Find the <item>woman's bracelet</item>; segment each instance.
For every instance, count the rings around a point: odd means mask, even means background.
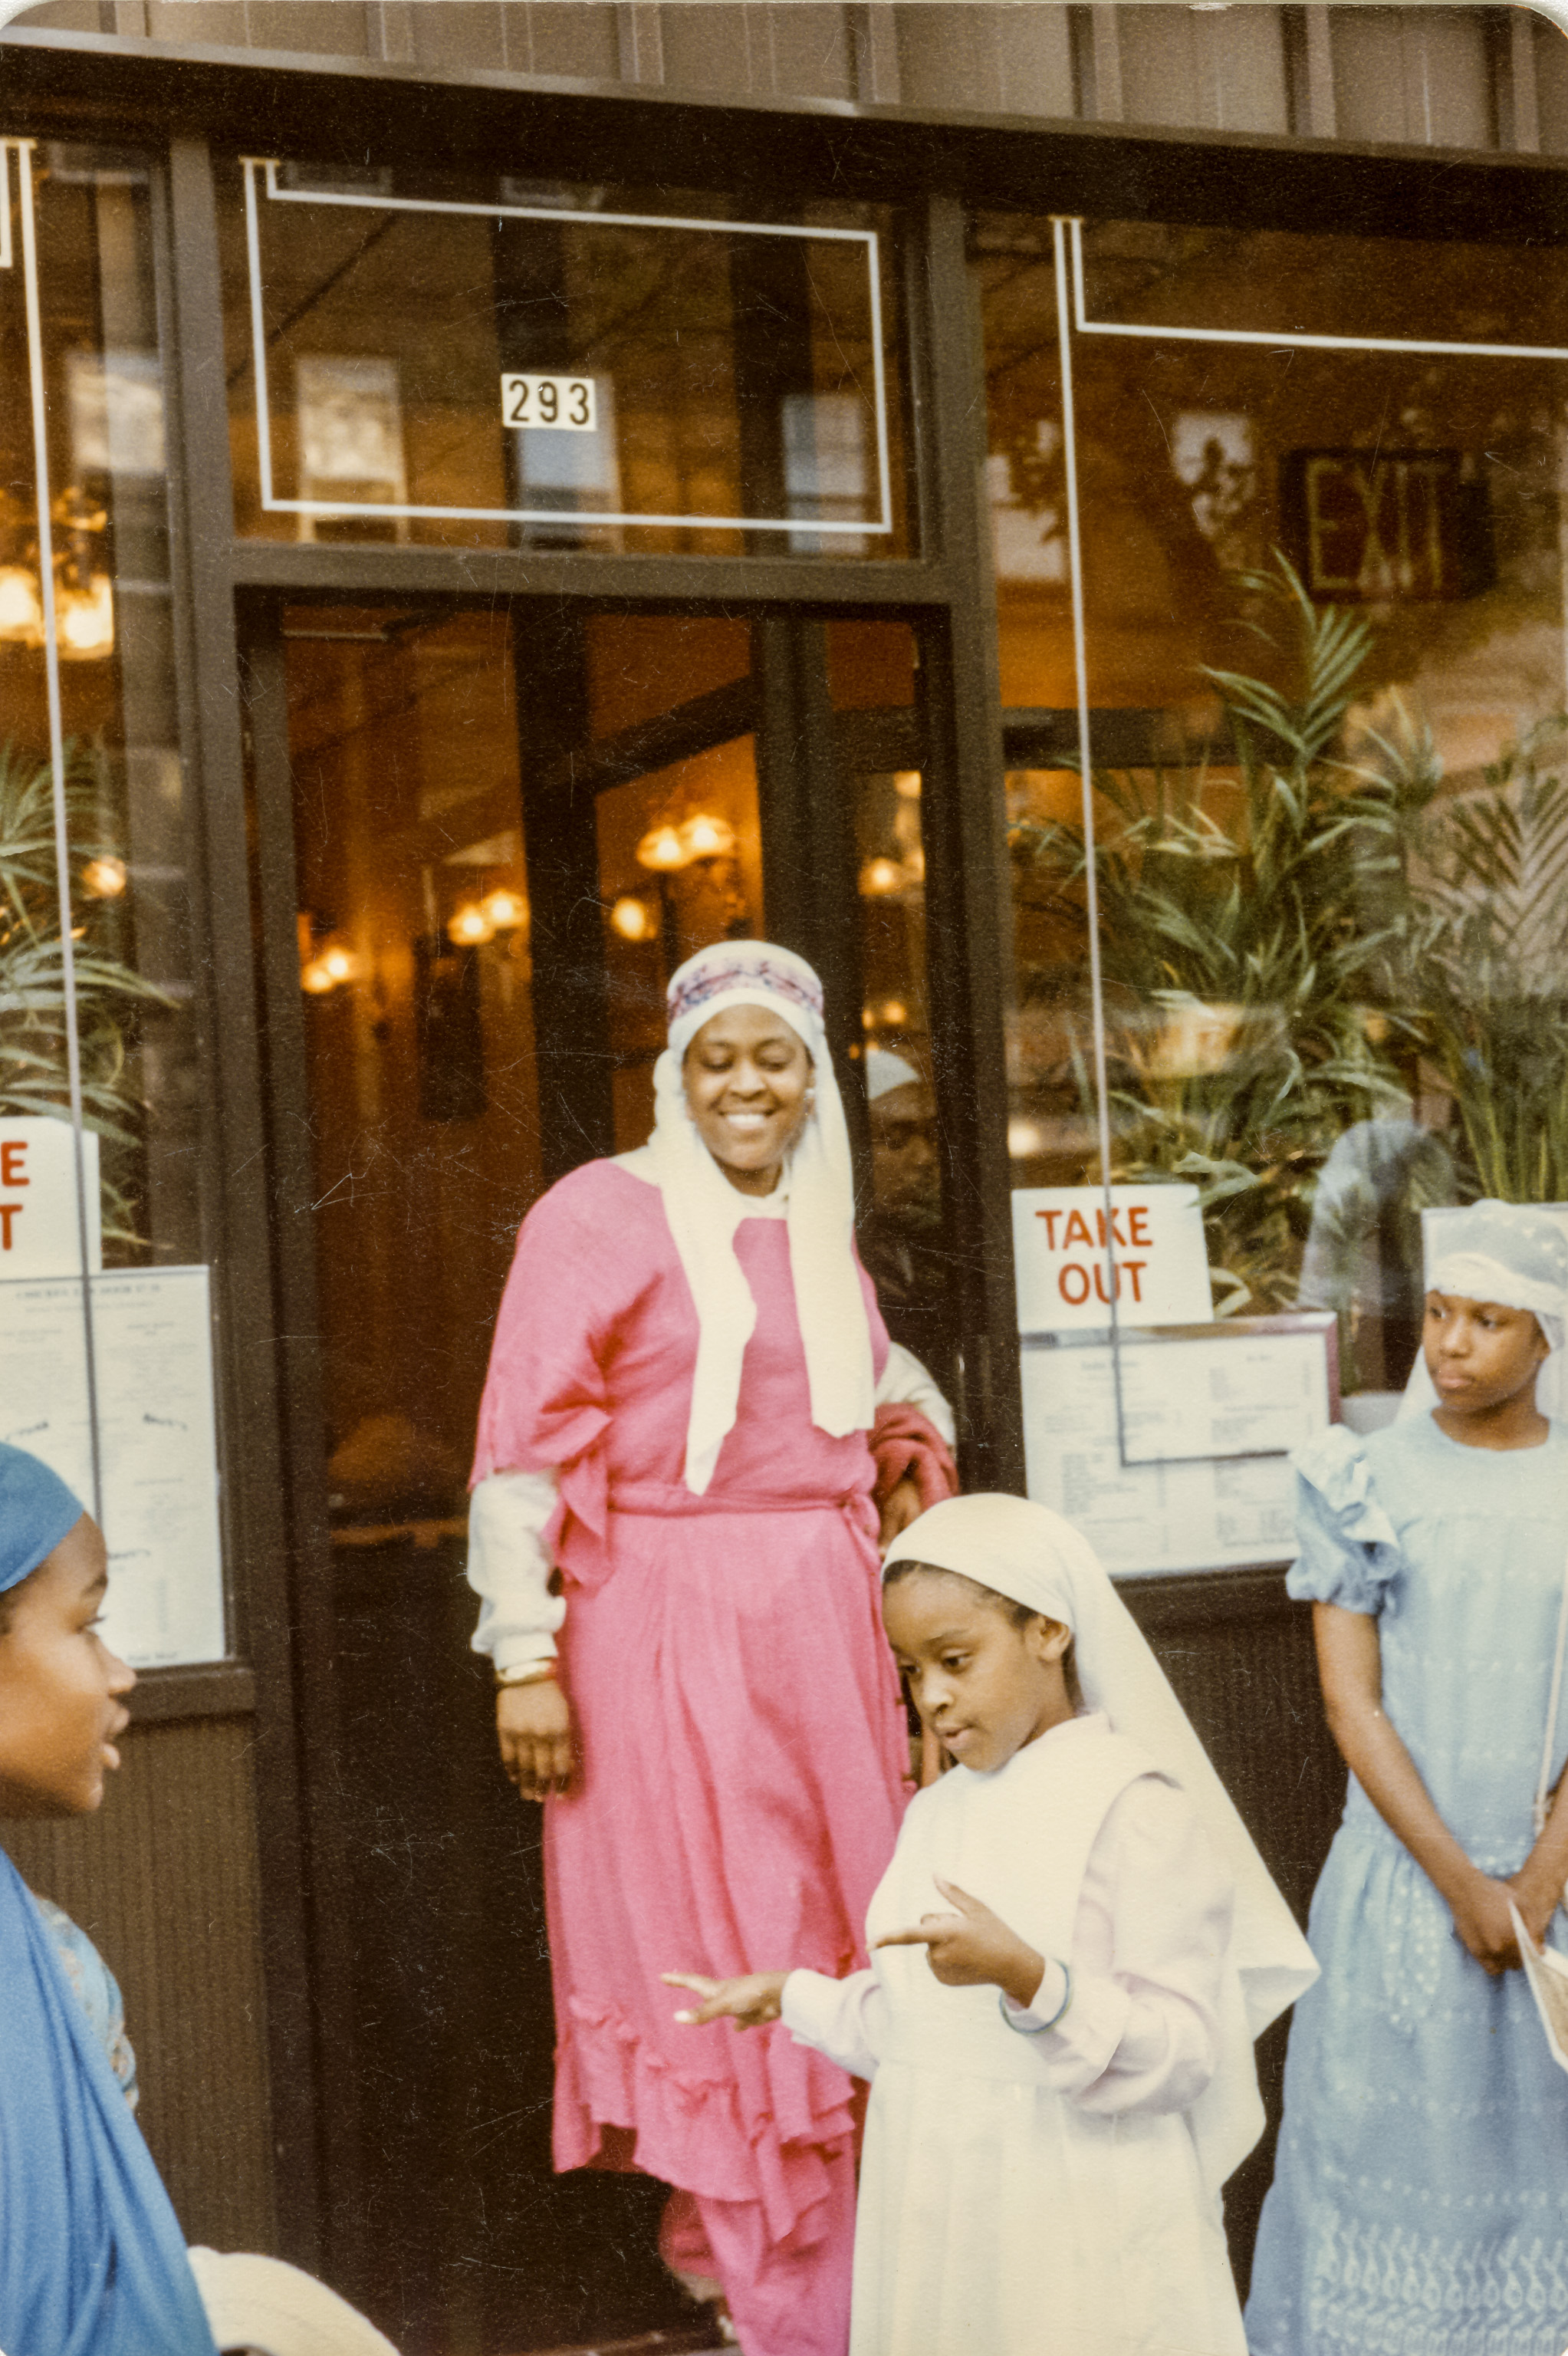
[[[554,1658],[506,1669],[497,1668],[494,1671],[496,1688],[518,1687],[544,1682],[558,1682],[558,1666]]]

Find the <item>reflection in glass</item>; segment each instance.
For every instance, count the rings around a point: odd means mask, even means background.
[[[886,358],[899,344],[890,217],[851,206],[813,205],[799,220],[731,226],[714,199],[566,187],[312,168],[259,160],[230,166],[222,178],[229,369],[240,529],[274,536],[733,552],[745,544],[833,557],[903,552],[901,386]]]
[[[329,1489],[337,1518],[357,1526],[422,1518],[462,1531],[469,1451],[493,1319],[518,1219],[540,1187],[528,901],[507,625],[486,614],[441,618],[333,607],[288,611],[283,626],[298,881],[300,978],[315,1161],[314,1186]]]
[[[853,810],[864,1082],[869,1148],[869,1198],[857,1222],[861,1256],[874,1281],[890,1334],[923,1362],[952,1396],[955,1380],[952,1258],[947,1243],[927,964],[923,735],[916,694],[916,646],[906,624],[845,621],[827,626],[827,655],[838,768]]]
[[[99,1136],[104,1259],[109,1266],[202,1260],[196,1184],[201,1099],[192,979],[184,785],[176,712],[163,391],[152,268],[147,166],[133,155],[51,142],[32,150],[48,453],[51,528],[85,1121]],[[20,234],[0,276],[0,1117],[69,1117],[63,965],[54,839],[43,603]],[[16,155],[6,154],[5,203],[19,203]]]
[[[1568,817],[1559,798],[1564,682],[1560,507],[1564,458],[1563,367],[1550,359],[1194,343],[1073,335],[1113,1174],[1195,1180],[1203,1194],[1217,1312],[1327,1306],[1339,1312],[1345,1387],[1398,1388],[1416,1347],[1422,1208],[1486,1192],[1530,1201],[1568,1196],[1561,968],[1541,947],[1568,921]],[[1065,521],[1060,364],[1049,231],[1025,220],[981,221],[974,257],[985,307],[994,527],[1013,857],[1016,988],[1010,1035],[1016,1183],[1082,1183],[1100,1177]],[[1085,230],[1087,316],[1143,324],[1532,344],[1546,316],[1533,253],[1104,223]]]

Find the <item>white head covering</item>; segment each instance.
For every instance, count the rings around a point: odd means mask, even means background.
[[[1064,1519],[1042,1506],[1008,1494],[953,1498],[919,1515],[895,1540],[885,1559],[884,1575],[901,1562],[918,1562],[959,1573],[1072,1629],[1079,1679],[1089,1708],[1106,1712],[1114,1730],[1133,1740],[1183,1790],[1236,1884],[1234,1925],[1221,1996],[1221,2055],[1213,2081],[1189,2115],[1205,2179],[1217,2191],[1255,2143],[1264,2123],[1252,2041],[1317,1978],[1318,1965],[1141,1632],[1086,1540]]]
[[[731,1183],[703,1142],[689,1112],[681,1074],[686,1050],[706,1023],[731,1007],[757,1004],[782,1017],[800,1036],[813,1058],[815,1101],[780,1183],[789,1187],[786,1216],[796,1309],[804,1344],[814,1425],[835,1438],[872,1426],[874,1381],[869,1330],[853,1249],[853,1176],[847,1127],[823,1024],[823,987],[809,964],[785,948],[756,941],[727,941],[699,952],[677,969],[667,991],[669,1044],[655,1066],[656,1125],[647,1153],[697,1312],[700,1328],[685,1464],[685,1484],[699,1495],[709,1488],[723,1440],[735,1422],[744,1350],[755,1325],[756,1305],[734,1251],[735,1229],[754,1204]]]
[[[1457,1212],[1445,1210],[1424,1215],[1425,1290],[1529,1312],[1535,1316],[1551,1354],[1542,1370],[1537,1395],[1543,1412],[1563,1413],[1562,1354],[1568,1327],[1568,1228],[1560,1211],[1543,1206],[1513,1205],[1489,1197]],[[1437,1402],[1423,1353],[1417,1353],[1399,1415],[1428,1412]]]
[[[921,1076],[915,1066],[905,1058],[890,1050],[874,1046],[868,1048],[865,1058],[865,1076],[868,1099],[872,1103],[883,1096],[904,1087],[919,1083]]]

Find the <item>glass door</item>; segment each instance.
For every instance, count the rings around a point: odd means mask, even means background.
[[[276,607],[254,647],[256,821],[274,983],[272,1045],[279,1138],[304,1141],[280,1170],[299,1488],[317,1507],[302,1542],[319,1644],[315,1732],[336,1798],[337,1869],[316,1894],[328,2032],[357,2151],[352,2232],[334,2253],[334,2271],[403,2350],[545,2348],[690,2320],[652,2255],[659,2189],[634,2177],[553,2178],[548,2145],[553,2034],[535,1812],[518,1804],[496,1762],[489,1666],[468,1649],[477,1605],[464,1584],[466,1480],[492,1327],[520,1217],[567,1168],[646,1139],[668,975],[711,941],[773,933],[819,965],[861,1169],[863,1246],[895,1333],[950,1379],[942,1177],[925,969],[922,730],[914,633],[901,623],[406,603]]]

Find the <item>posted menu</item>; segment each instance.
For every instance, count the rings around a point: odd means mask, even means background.
[[[92,1278],[91,1285],[103,1523],[112,1574],[102,1625],[106,1643],[134,1667],[185,1665],[224,1658],[225,1637],[208,1281],[205,1266],[113,1271]],[[0,1437],[48,1462],[91,1507],[93,1483],[85,1312],[78,1279],[36,1279],[0,1282]]]
[[[1113,1353],[1108,1342],[1065,1346],[1026,1345],[1021,1355],[1029,1494],[1081,1528],[1112,1575],[1178,1571],[1287,1560],[1295,1557],[1295,1477],[1286,1452],[1328,1426],[1331,1407],[1325,1335],[1319,1332],[1223,1334],[1213,1328],[1211,1334],[1153,1337],[1123,1344],[1122,1356],[1125,1462],[1118,1430]]]

